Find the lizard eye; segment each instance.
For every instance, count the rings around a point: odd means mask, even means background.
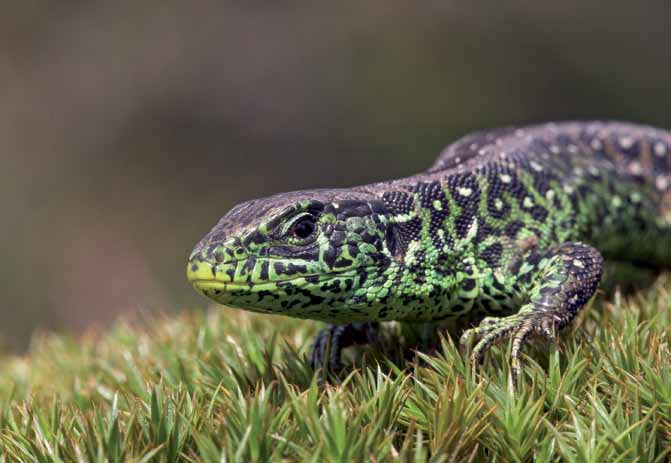
[[[316,226],[315,219],[311,216],[305,216],[293,224],[290,230],[291,236],[298,239],[303,240],[310,238],[316,230]]]

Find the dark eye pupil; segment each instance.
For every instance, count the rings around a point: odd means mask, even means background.
[[[314,233],[315,229],[315,224],[313,220],[307,218],[302,220],[295,224],[292,231],[293,231],[294,236],[301,239],[305,239],[309,237]]]

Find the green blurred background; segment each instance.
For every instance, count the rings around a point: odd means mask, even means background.
[[[465,2],[451,1],[405,2],[397,0],[321,2],[293,1],[71,1],[8,0],[0,17],[0,274],[0,338],[6,348],[24,349],[34,328],[79,331],[93,325],[104,326],[119,315],[157,309],[168,311],[207,305],[184,281],[185,261],[192,246],[231,206],[243,200],[287,190],[315,187],[343,187],[414,173],[429,166],[442,147],[466,132],[487,127],[574,118],[617,118],[671,127],[671,1],[565,2],[561,1]]]

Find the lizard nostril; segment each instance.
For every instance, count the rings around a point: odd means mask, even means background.
[[[234,252],[236,258],[242,258],[246,256],[246,253],[244,248],[240,247],[238,248],[236,248]]]

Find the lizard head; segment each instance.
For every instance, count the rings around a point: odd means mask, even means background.
[[[383,202],[368,193],[349,190],[315,190],[287,193],[243,203],[233,209],[204,237],[191,254],[187,269],[187,277],[199,292],[221,304],[253,311],[328,321],[362,321],[375,318],[389,296],[390,283],[393,279],[395,239],[388,212]]]

